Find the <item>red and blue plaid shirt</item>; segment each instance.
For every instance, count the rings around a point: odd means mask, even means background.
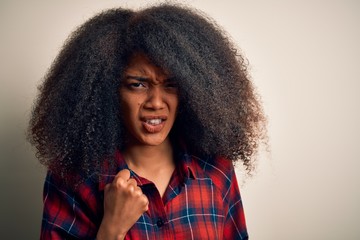
[[[163,197],[161,197],[154,184],[131,171],[131,175],[137,182],[149,200],[149,210],[143,214],[127,233],[125,239],[232,239],[248,239],[243,208],[237,181],[232,162],[222,158],[218,158],[214,161],[206,161],[183,153]],[[49,173],[46,178],[44,189],[44,207],[41,234],[41,239],[95,239],[103,214],[103,191],[106,184],[112,182],[116,172],[109,172],[105,174],[99,174],[100,179],[97,183],[90,179],[79,186],[75,191],[65,186],[59,178]],[[115,158],[118,164],[117,171],[128,168],[121,154],[117,152]]]

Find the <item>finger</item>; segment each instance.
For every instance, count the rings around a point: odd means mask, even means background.
[[[127,183],[130,185],[137,186],[137,181],[135,179],[131,178],[127,180]]]
[[[104,189],[104,193],[108,192],[110,187],[111,187],[111,184],[109,183],[105,185]]]
[[[149,202],[149,201],[145,194],[142,194],[141,198],[143,198],[141,200],[143,204],[144,208],[143,206],[143,211],[147,211],[148,210]]]
[[[129,193],[134,194],[135,194],[135,186],[131,185],[128,185],[127,190]]]
[[[124,169],[120,171],[119,171],[116,176],[116,178],[121,178],[127,181],[130,177],[130,171],[128,169]]]
[[[136,186],[135,188],[134,186],[133,192],[135,196],[141,197],[143,194],[143,193],[140,187]]]

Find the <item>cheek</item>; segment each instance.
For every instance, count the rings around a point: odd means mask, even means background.
[[[130,94],[127,94],[126,92],[122,94],[122,100],[121,98],[120,103],[121,109],[122,109],[124,114],[127,113],[132,112],[136,112],[139,107],[141,106],[141,102],[139,98]]]
[[[173,100],[172,107],[174,110],[176,116],[179,106],[179,102],[178,98],[176,98]]]
[[[123,105],[123,110],[124,108],[123,114],[125,115],[127,116],[125,117],[130,119],[137,115],[140,104],[136,103],[127,103]]]
[[[140,111],[142,105],[141,102],[135,101],[128,101],[123,103],[123,110],[124,118],[127,119],[128,124],[132,125],[136,123],[139,117]]]

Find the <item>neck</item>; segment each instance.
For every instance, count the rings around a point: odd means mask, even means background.
[[[129,144],[123,154],[126,162],[130,168],[139,174],[144,174],[144,172],[150,172],[158,171],[165,168],[170,166],[174,166],[173,151],[171,143],[168,137],[164,142],[159,145],[153,146],[134,144]]]

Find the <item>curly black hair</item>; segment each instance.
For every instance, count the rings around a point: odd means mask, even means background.
[[[121,76],[131,55],[136,52],[142,52],[151,59],[155,64],[168,71],[177,79],[179,91],[179,111],[171,134],[185,142],[191,154],[203,157],[223,156],[233,161],[241,160],[248,171],[252,170],[255,157],[260,143],[266,134],[266,122],[260,102],[247,72],[247,64],[227,35],[214,21],[198,10],[176,5],[161,4],[138,11],[118,8],[105,11],[92,18],[72,33],[52,65],[39,89],[40,93],[35,104],[30,121],[28,134],[30,142],[36,147],[38,160],[52,171],[65,178],[74,173],[80,174],[83,180],[98,171],[103,160],[112,156],[117,149],[123,149],[125,140],[119,101],[119,88],[122,80]]]

